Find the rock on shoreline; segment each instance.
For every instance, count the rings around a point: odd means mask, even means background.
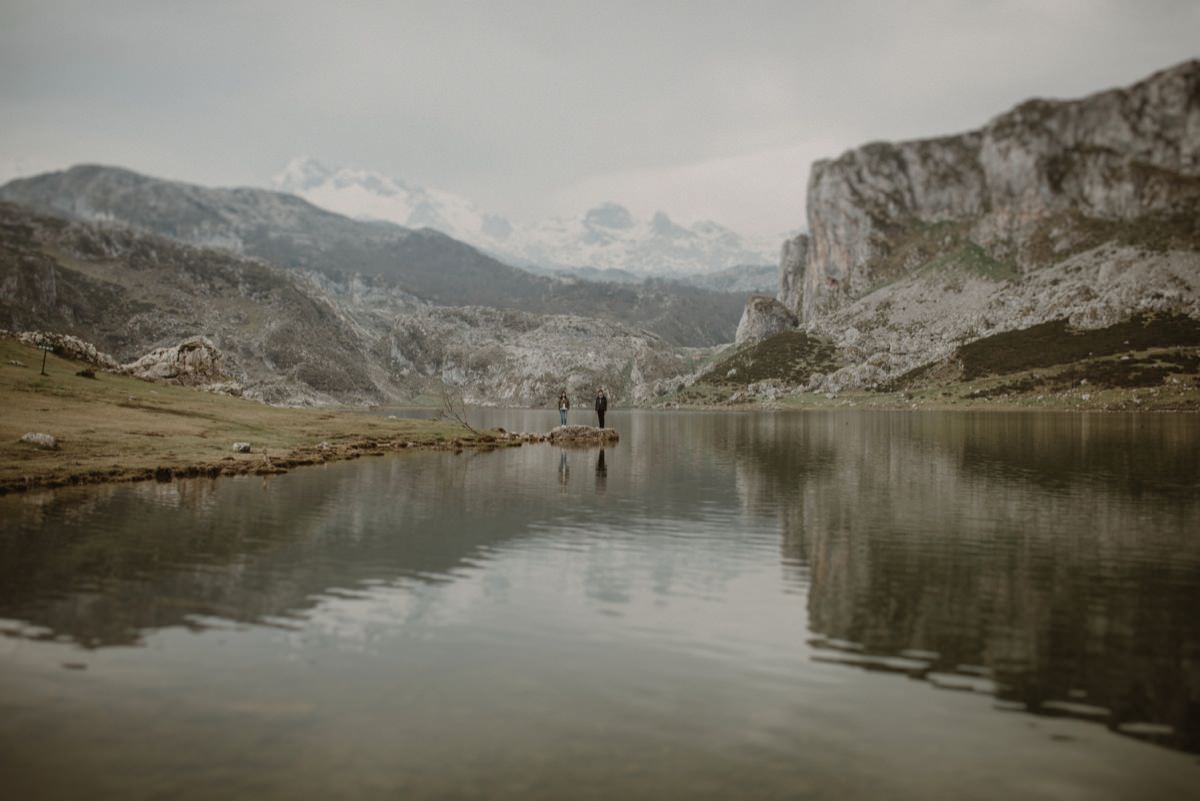
[[[557,426],[548,433],[548,441],[553,444],[568,445],[584,445],[616,443],[620,438],[618,432],[611,428],[601,428],[583,425]]]

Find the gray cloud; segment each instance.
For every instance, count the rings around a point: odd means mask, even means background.
[[[1130,82],[1197,53],[1200,3],[1082,0],[1007,2],[548,2],[542,3],[48,2],[0,3],[0,178],[91,160],[204,183],[264,185],[291,156],[308,153],[327,162],[377,169],[419,184],[449,189],[517,219],[575,210],[609,198],[643,211],[663,207],[682,219],[710,217],[751,232],[777,232],[800,225],[807,163],[872,139],[924,136],[970,128],[1028,96],[1071,97]]]

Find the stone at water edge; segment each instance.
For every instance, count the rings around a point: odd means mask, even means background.
[[[239,453],[251,453],[251,444],[248,442],[235,442],[232,446],[232,451]]]
[[[59,449],[59,444],[57,438],[50,434],[33,432],[28,432],[20,437],[19,442],[31,444],[48,449]]]
[[[593,426],[579,425],[557,426],[548,433],[547,438],[551,443],[562,442],[593,442],[598,443],[615,442],[619,440],[619,435],[616,430],[609,428],[602,429]]]

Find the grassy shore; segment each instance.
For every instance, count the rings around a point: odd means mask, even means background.
[[[0,339],[0,493],[36,487],[53,487],[73,484],[172,478],[185,476],[283,472],[294,466],[378,454],[397,448],[437,448],[496,447],[492,433],[474,434],[460,425],[444,421],[393,419],[342,410],[276,408],[252,401],[96,371],[94,379],[76,374],[88,365],[48,355],[45,375],[41,375],[42,352],[9,339]],[[17,441],[26,432],[49,433],[58,439],[58,449],[48,449]],[[233,442],[250,442],[251,453],[233,453]]]

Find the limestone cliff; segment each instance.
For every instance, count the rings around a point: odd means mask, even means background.
[[[800,234],[784,243],[781,250],[779,270],[779,281],[778,300],[793,312],[798,314],[802,307],[804,272],[807,263],[810,239],[806,234]]]
[[[845,305],[877,287],[922,268],[941,252],[941,238],[948,235],[956,246],[966,243],[981,249],[987,257],[1022,274],[1057,260],[1059,254],[1114,239],[1149,220],[1159,226],[1183,226],[1182,239],[1194,237],[1194,223],[1200,203],[1200,61],[1193,60],[1160,72],[1136,84],[1072,101],[1031,100],[996,118],[976,132],[921,141],[870,144],[813,166],[808,185],[808,224],[811,241],[803,280],[803,300],[792,306],[806,322]]]

